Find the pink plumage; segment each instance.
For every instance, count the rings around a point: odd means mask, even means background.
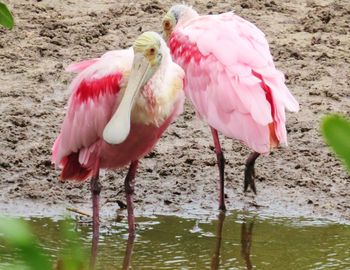
[[[298,111],[299,107],[298,103],[290,93],[285,84],[284,75],[276,69],[264,34],[253,24],[230,12],[217,15],[209,15],[201,16],[191,7],[184,5],[174,5],[163,18],[163,36],[167,40],[173,59],[185,70],[185,91],[200,118],[209,124],[213,138],[219,170],[219,209],[225,210],[224,193],[224,174],[225,160],[218,135],[218,131],[231,138],[237,139],[254,151],[246,159],[244,174],[244,192],[249,188],[256,194],[254,163],[261,154],[266,154],[274,147],[287,144],[285,108],[291,111]]]
[[[99,60],[99,58],[96,58],[92,59],[84,60],[82,61],[77,63],[73,63],[68,66],[65,70],[68,72],[76,72],[76,73],[81,71],[88,67]]]
[[[186,94],[193,104],[199,116],[211,126],[231,138],[236,138],[258,153],[268,153],[271,147],[281,144],[287,144],[285,108],[291,111],[298,111],[299,107],[298,103],[290,93],[285,84],[283,74],[275,68],[268,44],[263,33],[254,25],[230,12],[218,15],[196,16],[184,21],[180,19],[169,38],[168,43],[174,60],[184,69],[186,74],[185,89]]]
[[[52,158],[53,163],[62,168],[61,179],[67,179],[84,180],[95,173],[100,168],[119,168],[139,159],[152,150],[162,133],[177,115],[181,113],[183,104],[183,94],[181,93],[177,96],[171,113],[158,125],[151,124],[147,125],[140,123],[131,123],[130,134],[122,144],[112,145],[105,142],[102,137],[103,129],[109,121],[119,105],[118,101],[121,88],[125,87],[126,81],[125,72],[131,68],[133,53],[131,49],[122,51],[108,52],[99,59],[87,60],[70,66],[69,71],[81,71],[73,81],[70,87],[72,92],[69,100],[67,112],[59,135],[54,144]],[[146,92],[150,87],[145,87]]]

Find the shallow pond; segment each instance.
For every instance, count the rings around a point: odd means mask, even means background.
[[[120,222],[103,223],[99,245],[97,260],[97,269],[121,269],[128,264],[134,269],[300,269],[350,269],[350,226],[333,223],[321,220],[295,219],[287,219],[256,216],[252,213],[234,212],[225,217],[221,215],[215,220],[186,219],[173,216],[156,216],[152,218],[138,218],[137,238],[133,242],[127,239],[127,226],[124,221]],[[33,218],[28,220],[34,232],[38,237],[41,244],[49,254],[56,257],[64,243],[58,234],[62,226],[62,221],[57,221],[47,218]],[[13,254],[0,243],[0,269],[6,269],[6,266],[14,260]],[[91,227],[80,224],[76,227],[81,233],[81,240],[88,250],[91,243]]]

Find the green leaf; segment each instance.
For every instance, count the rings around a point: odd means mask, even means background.
[[[1,3],[0,4],[0,24],[9,29],[12,29],[14,25],[14,21],[13,17],[11,13],[5,4]]]
[[[350,122],[344,118],[338,115],[330,115],[323,118],[321,126],[321,130],[324,136],[327,143],[331,146],[334,151],[344,162],[347,167],[350,173]]]
[[[82,245],[80,238],[79,239],[80,234],[74,230],[74,224],[75,224],[74,220],[69,219],[65,219],[60,227],[62,228],[61,235],[61,239],[66,239],[66,243],[61,255],[59,257],[59,261],[61,265],[63,270],[77,270],[88,269],[87,261],[86,258],[88,258],[88,254]]]
[[[44,253],[42,249],[38,246],[37,241],[33,234],[31,232],[27,224],[23,221],[18,219],[14,219],[0,216],[0,237],[4,239],[8,246],[16,250],[20,258],[25,264],[29,269],[36,270],[43,270],[52,269],[51,264],[48,258]]]

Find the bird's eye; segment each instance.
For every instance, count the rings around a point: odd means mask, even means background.
[[[164,24],[164,28],[168,30],[170,27],[171,26],[169,21],[165,21]]]
[[[155,54],[155,48],[150,48],[149,51],[150,54],[153,55]]]

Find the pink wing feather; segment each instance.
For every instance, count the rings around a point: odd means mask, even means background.
[[[84,60],[82,61],[77,63],[73,63],[66,67],[65,71],[75,73],[81,72],[82,71],[88,67],[95,63],[99,60],[99,58],[96,58],[92,59]]]
[[[96,148],[99,146],[102,135],[103,129],[111,117],[117,106],[117,97],[124,82],[123,77],[123,72],[131,67],[133,56],[132,50],[124,50],[114,54],[109,53],[96,60],[88,66],[83,69],[71,83],[70,88],[72,92],[68,104],[67,114],[62,125],[61,131],[53,146],[52,160],[55,165],[63,167],[61,178],[74,178],[78,180],[83,180],[90,174],[94,164],[86,164],[86,162],[93,160],[90,155],[93,154],[98,155]],[[71,168],[65,166],[71,164]],[[84,164],[83,168],[80,164]]]
[[[263,33],[254,25],[232,13],[226,13],[219,15],[203,16],[193,19],[182,25],[178,25],[169,40],[169,46],[174,59],[185,71],[186,75],[185,92],[194,105],[198,114],[213,127],[226,135],[240,140],[256,151],[262,153],[267,153],[273,143],[287,144],[287,139],[285,125],[285,108],[291,111],[297,111],[299,107],[298,103],[290,93],[284,82],[284,75],[275,68],[268,44]]]

